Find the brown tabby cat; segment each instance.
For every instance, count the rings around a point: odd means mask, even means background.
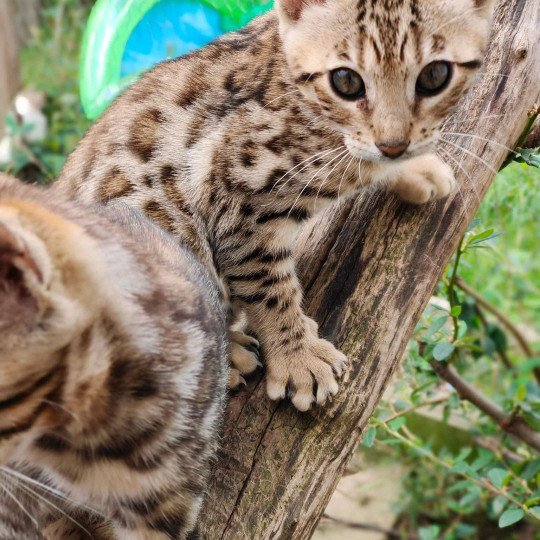
[[[119,204],[107,209],[92,209],[72,204],[46,190],[27,186],[0,174],[0,540],[46,538],[55,540],[86,537],[107,522],[111,538],[134,540],[184,539],[193,528],[199,511],[223,415],[228,367],[225,319],[215,284],[193,256],[138,212]]]
[[[243,30],[225,36],[197,52],[160,65],[145,75],[109,108],[72,154],[61,176],[60,187],[86,201],[107,201],[118,198],[136,207],[197,252],[206,265],[222,279],[234,313],[245,309],[250,327],[257,333],[266,361],[268,394],[272,399],[284,398],[288,387],[294,404],[303,411],[315,401],[320,404],[338,391],[335,375],[340,375],[347,358],[317,334],[317,325],[302,312],[302,295],[290,250],[300,226],[341,197],[354,195],[363,185],[387,185],[408,201],[421,204],[447,195],[455,185],[452,170],[433,153],[440,126],[471,83],[484,55],[494,0],[278,0],[276,10],[259,18]],[[245,374],[257,366],[257,355],[241,347],[249,339],[239,333],[233,335],[232,364]]]

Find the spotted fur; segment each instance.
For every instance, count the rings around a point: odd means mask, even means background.
[[[222,281],[224,298],[230,297],[233,313],[246,310],[249,325],[257,334],[266,360],[268,392],[271,398],[283,398],[288,390],[296,407],[305,411],[315,399],[320,404],[337,391],[336,375],[340,374],[347,359],[330,344],[317,336],[317,325],[302,313],[302,296],[291,253],[296,233],[305,222],[341,198],[354,195],[362,186],[386,184],[412,203],[423,203],[447,195],[455,183],[452,170],[432,153],[441,125],[470,84],[484,54],[493,0],[279,0],[274,11],[259,18],[243,30],[223,37],[199,51],[155,67],[117,100],[87,134],[64,168],[59,186],[85,201],[104,201],[117,197],[140,209],[190,247]],[[452,64],[453,77],[447,88],[437,96],[421,98],[414,89],[420,71],[434,60],[446,60]],[[338,68],[350,68],[361,74],[367,88],[363,99],[343,100],[332,90],[329,73]],[[232,363],[244,373],[256,368],[256,357],[235,340],[243,334],[233,336]],[[400,159],[391,160],[378,150],[406,142],[407,149]]]
[[[29,538],[84,538],[84,529],[99,538],[134,540],[185,539],[194,528],[205,489],[223,415],[228,367],[225,319],[216,284],[192,254],[137,211],[119,203],[106,208],[90,208],[74,204],[46,190],[21,185],[13,179],[0,175],[0,466],[0,539]]]

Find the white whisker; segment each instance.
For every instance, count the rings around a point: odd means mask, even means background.
[[[4,485],[0,485],[0,488],[5,492],[8,497],[12,499],[21,510],[32,522],[35,526],[35,527],[39,529],[39,525],[38,522],[23,505],[9,489]]]
[[[282,177],[277,180],[270,191],[272,191],[280,181],[287,177],[291,172],[305,163],[308,162],[307,164],[298,171],[284,183],[278,189],[276,193],[279,193],[283,187],[284,187],[299,174],[304,170],[310,166],[313,162],[320,158],[328,156],[335,152],[339,151],[343,146],[331,149],[319,152],[316,154],[311,156],[294,167],[285,173]]]
[[[350,166],[356,158],[352,155],[341,177],[338,187],[338,193],[337,200],[338,206],[340,203],[340,192],[342,183],[345,177],[348,170],[349,170]]]
[[[341,154],[341,158],[334,166],[329,173],[328,173],[318,189],[314,203],[314,207],[316,206],[317,200],[321,191],[328,179],[335,170],[346,160],[349,155],[348,151]]]
[[[500,171],[498,171],[487,162],[480,157],[476,155],[472,152],[453,142],[443,138],[439,138],[440,141],[450,145],[459,150],[467,154],[476,159],[485,166],[496,175]]]
[[[5,466],[0,466],[0,468],[3,472],[14,476],[17,480],[26,482],[36,486],[36,487],[45,491],[58,498],[66,501],[71,504],[73,503],[65,494],[58,490],[26,475],[20,472]],[[89,511],[98,515],[101,517],[106,518],[106,516],[97,510],[83,503],[77,502],[76,505],[84,508]]]
[[[56,505],[29,487],[19,483],[19,488],[24,490],[32,496],[36,497],[47,505],[53,508],[82,530],[91,538],[93,538],[93,536],[85,527]]]
[[[308,188],[311,183],[319,173],[323,171],[327,167],[328,167],[335,161],[341,157],[343,154],[349,150],[345,148],[345,149],[336,156],[335,156],[328,162],[316,171],[309,181],[303,188],[297,197],[289,211],[288,215],[289,217],[291,213],[301,197],[304,191]]]
[[[509,153],[517,154],[513,149],[503,144],[493,140],[482,137],[472,134],[457,132],[444,132],[444,134],[458,136],[467,137],[483,141],[497,146],[506,149]]]

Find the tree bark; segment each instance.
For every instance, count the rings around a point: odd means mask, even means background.
[[[2,138],[4,130],[4,117],[7,112],[12,99],[19,86],[18,40],[16,35],[14,6],[10,0],[6,1],[0,1],[0,139]]]
[[[494,25],[494,36],[482,74],[446,131],[469,133],[474,137],[444,136],[462,146],[464,151],[444,147],[450,154],[449,164],[455,165],[461,192],[445,200],[422,208],[411,207],[384,193],[366,193],[324,216],[303,237],[299,264],[305,286],[305,308],[320,324],[321,334],[336,343],[352,359],[352,365],[341,384],[341,391],[330,406],[300,414],[287,403],[269,402],[261,376],[230,401],[222,449],[209,490],[200,527],[203,539],[224,540],[309,539],[386,386],[401,361],[408,340],[438,280],[477,209],[497,170],[508,153],[505,146],[513,146],[520,136],[530,110],[540,96],[540,17],[538,0],[501,0]]]

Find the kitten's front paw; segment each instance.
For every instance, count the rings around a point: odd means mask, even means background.
[[[259,342],[254,338],[239,331],[229,331],[230,349],[230,356],[231,368],[229,378],[229,388],[234,389],[245,383],[244,375],[248,375],[254,372],[258,367],[262,367],[260,356]]]
[[[397,171],[397,177],[392,186],[392,190],[398,194],[403,200],[415,204],[424,204],[433,200],[445,197],[454,190],[456,183],[454,174],[452,169],[437,156],[434,154],[427,154],[410,160],[404,163]]]
[[[340,376],[347,362],[346,356],[335,348],[331,343],[315,336],[311,336],[303,341],[299,350],[291,354],[267,358],[267,393],[272,400],[283,399],[287,392],[296,408],[306,412],[314,401],[318,404],[324,404],[330,396],[335,395],[338,391],[338,384],[334,375]]]

